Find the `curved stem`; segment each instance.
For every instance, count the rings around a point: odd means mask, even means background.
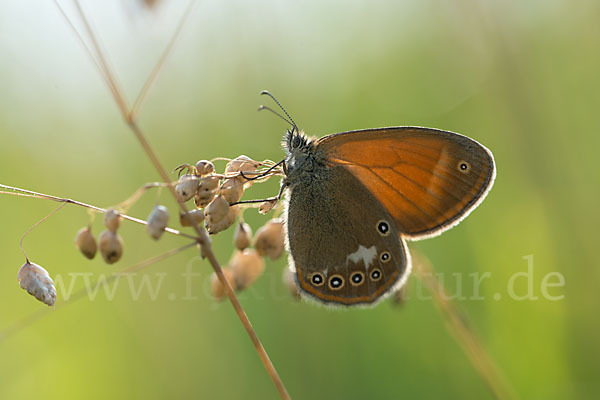
[[[23,241],[26,236],[34,229],[51,216],[57,212],[63,207],[67,204],[65,203],[64,203],[60,205],[46,216],[40,220],[28,229],[26,231],[22,236],[20,242],[20,247],[26,258],[27,262],[29,262],[29,259],[23,246]]]
[[[437,307],[446,319],[448,328],[469,359],[474,368],[486,384],[495,398],[503,400],[514,399],[515,395],[472,327],[468,324],[469,318],[448,296],[444,287],[436,277],[431,262],[419,252],[411,249],[413,256],[414,272],[417,277],[423,281],[428,288]]]

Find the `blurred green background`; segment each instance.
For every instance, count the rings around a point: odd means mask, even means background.
[[[600,169],[594,156],[600,146],[600,3],[594,0],[480,1],[412,1],[279,2],[275,1],[199,1],[142,109],[139,122],[167,169],[200,159],[245,154],[254,158],[280,160],[284,123],[271,115],[254,111],[268,100],[257,93],[268,88],[280,99],[300,126],[315,136],[352,129],[399,125],[421,125],[461,132],[493,150],[499,170],[496,184],[485,202],[459,227],[416,246],[430,258],[451,293],[460,293],[459,304],[520,399],[599,398],[600,351],[598,307],[599,261],[597,249]],[[57,206],[47,201],[0,195],[0,248],[3,259],[0,274],[0,332],[33,313],[49,314],[0,342],[0,399],[208,398],[213,399],[266,399],[278,396],[229,303],[214,302],[208,291],[211,269],[192,249],[144,270],[152,285],[162,282],[155,299],[145,288],[137,300],[124,280],[110,300],[102,290],[94,299],[84,298],[52,311],[19,289],[16,272],[25,260],[17,245],[25,230]],[[72,198],[103,207],[119,203],[145,183],[159,178],[120,116],[105,83],[52,2],[5,0],[0,6],[0,183]],[[239,298],[294,399],[493,398],[445,326],[444,319],[414,277],[408,281],[406,302],[399,308],[387,301],[372,309],[334,311],[292,300],[281,282],[285,259],[267,263],[266,274]],[[171,37],[186,3],[165,0],[149,10],[132,1],[82,2],[131,102]],[[167,234],[158,244],[148,238],[141,226],[125,222],[120,231],[125,243],[125,257],[114,266],[84,259],[73,246],[74,233],[89,221],[85,209],[68,206],[24,239],[29,257],[68,283],[75,272],[74,290],[84,288],[84,273],[92,280],[187,242]],[[232,252],[231,229],[213,238],[217,257],[225,264]],[[514,291],[522,297],[531,288],[537,300],[521,300],[509,294],[509,283],[516,272],[527,272],[529,255],[533,257],[530,279],[516,278]],[[156,192],[149,192],[129,213],[145,219],[156,199]],[[548,288],[549,298],[540,289],[545,275],[554,271],[563,275],[565,286]],[[274,180],[245,193],[247,198],[267,196],[278,190]],[[201,275],[192,281],[192,297],[181,274],[189,267]],[[245,217],[255,230],[267,219],[249,211]],[[488,274],[476,295],[472,274]],[[173,202],[165,191],[159,199],[176,214]],[[102,231],[101,218],[97,218],[92,231]],[[141,273],[130,282],[137,286],[143,281]]]

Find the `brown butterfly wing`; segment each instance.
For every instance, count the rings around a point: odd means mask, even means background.
[[[288,193],[286,216],[287,244],[290,255],[290,267],[295,270],[298,286],[302,293],[325,304],[350,306],[373,304],[403,284],[410,272],[410,258],[403,239],[398,236],[391,216],[364,186],[344,167],[336,166],[319,172],[318,177],[300,181],[292,187]]]
[[[435,236],[455,225],[480,203],[492,186],[495,175],[495,167],[493,157],[490,151],[472,139],[452,132],[416,127],[395,127],[345,132],[324,137],[316,141],[316,151],[324,155],[331,165],[344,165],[377,198],[395,221],[397,229],[402,236],[415,240]]]

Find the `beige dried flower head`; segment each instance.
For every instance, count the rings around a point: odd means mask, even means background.
[[[193,220],[197,224],[201,224],[204,220],[204,211],[199,209],[194,209],[196,210],[191,210],[185,213],[180,211],[180,224],[186,227],[193,226]]]
[[[114,209],[108,209],[104,214],[103,222],[104,222],[105,227],[109,230],[113,232],[116,232],[120,224],[120,219],[121,219],[119,211],[118,211]]]
[[[246,223],[240,221],[236,226],[234,233],[234,243],[235,247],[239,250],[243,250],[250,246],[252,239],[252,231],[250,226]]]
[[[213,296],[218,300],[222,300],[226,295],[225,288],[221,281],[220,281],[214,272],[211,277],[211,291]],[[228,268],[223,268],[222,271],[227,280],[234,290],[236,289],[232,270]]]
[[[55,304],[56,296],[56,290],[53,281],[47,271],[42,267],[27,260],[25,264],[20,269],[18,273],[18,279],[21,287],[34,297],[48,306],[52,306]]]
[[[194,198],[196,206],[200,208],[204,208],[214,199],[219,182],[219,177],[215,175],[210,175],[201,179],[201,180]]]
[[[239,206],[235,205],[236,206],[229,206],[227,214],[219,220],[211,220],[210,222],[208,216],[205,221],[205,226],[209,234],[215,234],[224,230],[225,230],[234,224],[235,221],[238,216],[240,211]]]
[[[151,213],[148,218],[146,228],[148,233],[153,239],[157,240],[163,235],[164,231],[168,224],[169,214],[167,208],[161,205],[156,205]]]
[[[241,155],[236,158],[230,161],[227,165],[225,171],[226,174],[240,172],[255,172],[260,164],[259,163],[244,155]]]
[[[112,264],[116,262],[121,258],[123,251],[123,246],[121,238],[114,231],[106,230],[101,233],[99,237],[99,248],[101,253],[104,260],[107,264]]]
[[[283,221],[278,218],[270,220],[256,232],[254,246],[259,255],[263,256],[267,256],[273,260],[278,259],[282,254],[284,250],[284,240]]]
[[[225,180],[219,189],[219,195],[224,197],[225,200],[230,204],[238,202],[241,198],[243,194],[244,190],[244,185],[239,179],[235,178],[230,178]]]
[[[97,250],[97,244],[95,239],[91,232],[90,226],[79,229],[77,233],[75,239],[75,245],[86,258],[91,259],[95,257]]]
[[[225,200],[223,196],[218,196],[213,199],[213,201],[205,208],[204,213],[207,223],[212,224],[217,222],[224,218],[227,214],[229,210],[229,203]]]
[[[259,206],[258,210],[260,214],[265,214],[271,211],[277,203],[277,202],[276,198],[275,200],[269,200],[262,202]]]
[[[236,289],[241,290],[250,286],[257,278],[261,276],[264,271],[265,265],[264,261],[254,249],[246,249],[242,251],[236,251],[229,263],[229,267],[233,272],[233,278],[236,284]]]
[[[196,195],[196,193],[200,184],[200,180],[198,177],[188,174],[187,174],[180,177],[177,184],[175,188],[179,201],[186,202]]]
[[[206,175],[213,173],[215,169],[213,163],[207,160],[201,160],[197,162],[195,166],[196,172],[199,176],[203,176]]]

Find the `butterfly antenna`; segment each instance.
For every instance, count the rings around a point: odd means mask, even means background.
[[[289,120],[282,115],[271,108],[267,106],[261,105],[258,107],[258,111],[266,110],[271,112],[289,124],[293,127],[294,127],[294,123]]]
[[[296,130],[297,132],[298,130],[297,126],[294,121],[285,109],[281,104],[269,91],[265,90],[264,90],[259,94],[269,96],[279,107],[287,117],[289,119],[288,124],[291,120],[292,130],[292,131]],[[269,109],[268,107],[264,107],[265,109]],[[276,113],[272,110],[274,113],[278,115],[277,113]]]

